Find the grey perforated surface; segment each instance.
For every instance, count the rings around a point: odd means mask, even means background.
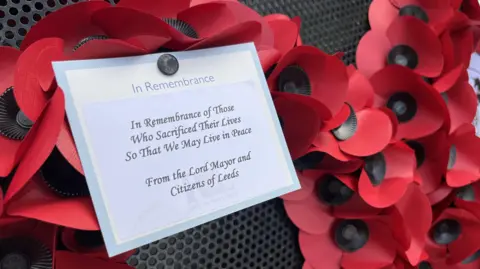
[[[286,216],[282,203],[279,198],[266,202],[150,244],[141,248],[129,260],[129,264],[140,269],[218,268],[237,269],[298,269],[302,267],[303,259],[298,247],[296,229]],[[252,7],[262,14],[283,13],[292,16],[300,16],[303,22],[301,35],[305,44],[314,45],[329,53],[345,52],[344,62],[348,64],[353,63],[357,44],[361,37],[368,29],[367,12],[371,0],[244,0],[246,4]],[[80,0],[0,0],[0,44],[18,47],[31,26],[52,11]]]

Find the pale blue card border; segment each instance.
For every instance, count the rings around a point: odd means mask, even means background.
[[[277,197],[289,192],[299,189],[300,185],[293,165],[290,159],[290,156],[282,131],[270,93],[255,47],[253,43],[248,43],[236,45],[192,51],[178,52],[168,52],[180,60],[229,53],[247,51],[251,52],[252,57],[255,63],[260,82],[268,103],[269,107],[275,126],[291,176],[293,180],[293,184],[289,186],[246,201],[206,215],[142,237],[121,244],[117,244],[114,239],[113,233],[106,212],[106,207],[100,192],[97,178],[94,172],[92,161],[88,152],[83,131],[79,123],[77,112],[74,106],[73,99],[66,76],[66,71],[73,70],[111,67],[145,63],[157,64],[157,59],[162,53],[131,57],[76,61],[54,62],[53,66],[56,76],[57,83],[63,90],[65,94],[65,102],[67,114],[78,151],[80,156],[95,209],[109,255],[113,256],[174,234],[199,225],[218,218]]]

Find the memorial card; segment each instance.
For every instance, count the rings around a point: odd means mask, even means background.
[[[254,45],[251,43],[194,51],[164,53],[122,58],[59,62],[53,63],[58,83],[65,93],[67,114],[85,173],[105,242],[110,256],[115,255],[298,189],[300,187]]]

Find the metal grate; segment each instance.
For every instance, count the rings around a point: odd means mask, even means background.
[[[129,264],[140,269],[175,269],[186,268],[266,269],[298,269],[302,267],[303,259],[298,247],[296,229],[286,216],[282,203],[279,199],[274,199],[167,238],[155,242],[139,249],[129,260]],[[303,22],[301,35],[305,44],[314,45],[328,53],[345,52],[344,60],[346,64],[354,63],[355,51],[359,40],[368,29],[367,12],[371,0],[351,0],[347,1],[329,0],[244,0],[245,3],[262,14],[283,13],[292,16],[301,16]],[[0,0],[0,44],[18,47],[31,26],[54,10],[81,0]]]

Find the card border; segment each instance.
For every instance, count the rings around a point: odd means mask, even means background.
[[[165,229],[119,244],[115,241],[105,203],[100,191],[99,182],[93,168],[92,160],[88,151],[84,131],[81,127],[67,78],[66,72],[72,70],[113,67],[146,63],[156,64],[158,57],[164,53],[151,54],[140,56],[104,59],[57,62],[52,63],[56,76],[57,83],[62,86],[65,96],[65,107],[72,131],[88,184],[93,203],[109,256],[114,256],[130,250],[188,229],[266,201],[301,188],[290,155],[276,112],[264,75],[256,49],[253,43],[235,45],[191,51],[177,52],[167,52],[174,55],[178,60],[205,57],[213,54],[215,55],[246,51],[250,52],[254,61],[260,81],[261,86],[264,92],[280,143],[281,143],[282,151],[293,181],[291,185],[243,202],[205,215]]]

